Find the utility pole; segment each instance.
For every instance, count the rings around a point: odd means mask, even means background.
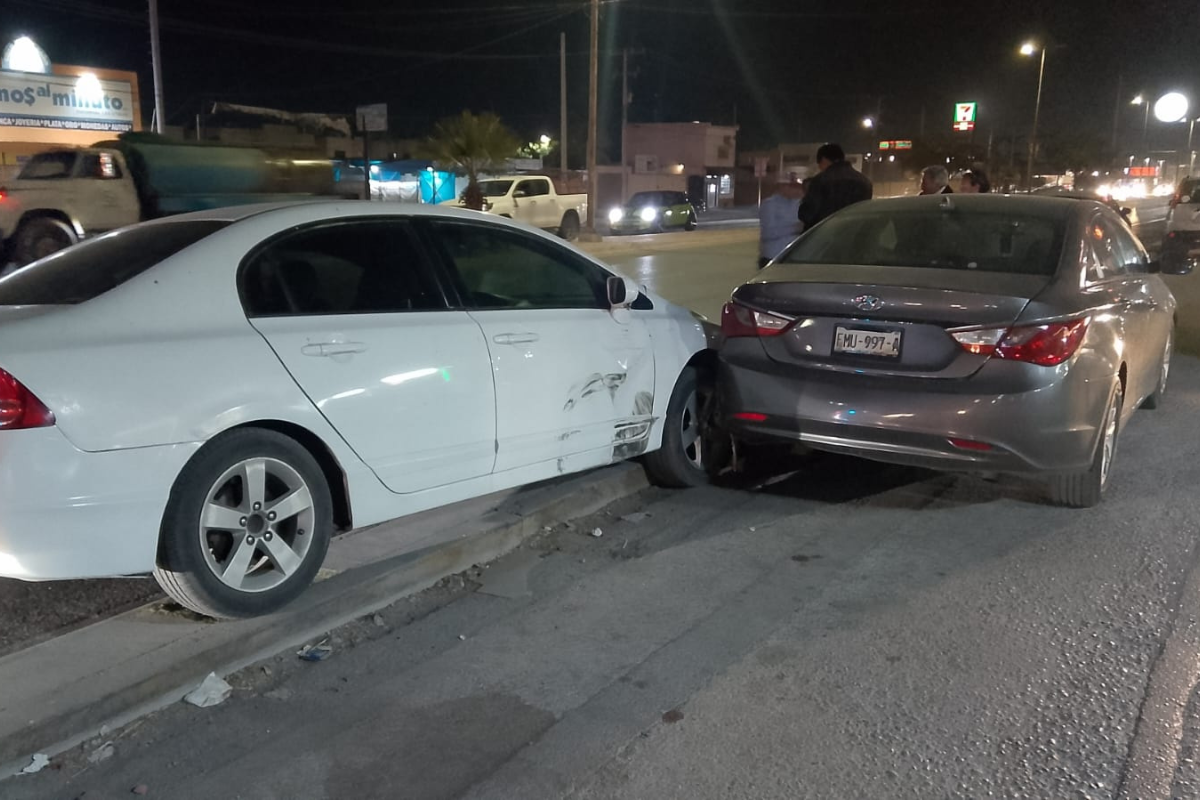
[[[588,204],[586,225],[583,234],[583,240],[595,241],[599,238],[596,232],[594,223],[596,215],[598,173],[597,172],[598,102],[598,78],[599,0],[591,0],[590,27],[589,101],[587,153],[588,186],[587,197]]]
[[[1120,114],[1123,106],[1123,74],[1118,73],[1118,78],[1116,100],[1114,110],[1111,149],[1115,160],[1119,147]]]
[[[565,181],[567,177],[568,163],[567,149],[568,143],[567,98],[567,69],[566,46],[566,35],[563,31],[560,36],[560,160],[561,180]]]
[[[164,104],[161,65],[161,56],[159,36],[159,25],[157,0],[149,0],[149,9],[155,102],[155,132],[161,135],[164,131]]]
[[[627,137],[626,133],[628,122],[629,93],[628,84],[628,48],[624,48],[622,56],[622,92],[621,147],[622,183],[622,203],[628,196],[628,182]]]
[[[1038,147],[1038,131],[1045,65],[1047,48],[1044,44],[1041,49],[1039,68],[1038,83],[1032,132],[1030,137],[1028,157],[1026,169],[1027,191],[1033,191],[1033,170]]]

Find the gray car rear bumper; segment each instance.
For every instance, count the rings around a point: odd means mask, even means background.
[[[989,362],[972,378],[953,380],[886,378],[808,369],[773,362],[752,352],[762,344],[753,339],[728,343],[718,366],[723,419],[735,436],[749,440],[783,439],[802,442],[816,449],[846,453],[876,460],[938,469],[1019,472],[1066,472],[1086,469],[1092,461],[1100,423],[1113,386],[1109,380],[1088,380],[1068,367],[1046,368],[1021,364]],[[951,438],[990,445],[990,449],[971,449],[951,444]],[[745,421],[733,417],[738,411],[766,415],[765,421]]]

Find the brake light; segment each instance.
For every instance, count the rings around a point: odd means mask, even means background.
[[[728,338],[743,337],[770,337],[782,334],[796,321],[792,318],[752,309],[734,302],[729,302],[723,307],[721,322],[722,333]]]
[[[53,413],[21,383],[4,370],[0,370],[0,430],[37,428],[53,426],[56,422]]]
[[[963,348],[971,353],[1030,363],[1041,366],[1057,366],[1072,357],[1083,340],[1090,320],[1085,318],[1075,320],[1038,325],[1014,327],[1009,329],[990,329],[949,332]]]
[[[984,442],[959,438],[950,438],[948,440],[951,445],[958,449],[972,451],[985,452],[993,449],[991,444]]]

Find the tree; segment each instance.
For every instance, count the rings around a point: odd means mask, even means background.
[[[436,123],[433,134],[424,143],[424,155],[438,164],[468,178],[465,200],[467,207],[479,210],[483,209],[483,195],[478,183],[478,174],[503,165],[506,160],[515,156],[520,148],[520,141],[512,131],[505,126],[496,114],[488,113],[476,115],[464,110],[460,115],[446,118]]]

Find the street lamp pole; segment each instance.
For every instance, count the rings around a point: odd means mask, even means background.
[[[1043,87],[1044,71],[1046,56],[1046,46],[1040,46],[1040,60],[1034,120],[1029,147],[1026,175],[1028,188],[1032,192],[1032,176],[1035,156],[1037,148],[1037,141],[1041,102]],[[1032,55],[1036,47],[1031,43],[1027,43],[1022,49],[1022,53],[1026,55]]]
[[[149,13],[151,40],[153,78],[155,103],[154,124],[155,132],[161,135],[164,131],[164,105],[160,42],[159,37],[159,24],[157,0],[149,0]]]
[[[595,228],[595,220],[597,212],[597,188],[598,176],[597,165],[598,111],[599,0],[591,0],[590,15],[590,41],[588,134],[586,151],[588,178],[587,199],[588,205],[584,231],[585,239],[595,240],[597,236]]]
[[[1195,166],[1196,154],[1193,148],[1193,137],[1195,125],[1199,118],[1194,118],[1190,121],[1187,148],[1189,156],[1189,177],[1195,174]]]
[[[1150,112],[1151,104],[1144,94],[1140,93],[1131,100],[1131,104],[1137,106],[1144,106],[1144,113],[1143,134],[1141,144],[1143,152],[1148,149],[1148,121]]]

